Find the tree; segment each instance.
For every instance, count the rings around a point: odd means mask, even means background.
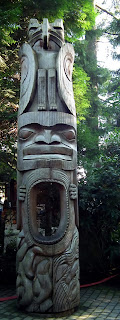
[[[114,268],[119,268],[120,236],[120,205],[119,201],[120,179],[119,180],[120,172],[120,146],[119,135],[115,135],[111,134],[105,142],[105,148],[101,148],[100,162],[98,167],[96,164],[90,165],[87,168],[87,175],[85,179],[79,183],[79,198],[80,222],[80,228],[81,242],[80,252],[86,252],[85,255],[81,253],[81,267],[82,271],[86,272],[103,273],[107,273]]]
[[[89,80],[89,86],[87,86],[87,96],[89,103],[90,108],[86,109],[86,113],[84,113],[84,118],[78,124],[78,157],[82,162],[83,166],[85,161],[95,161],[95,159],[99,154],[99,135],[101,134],[100,129],[98,125],[98,117],[100,112],[101,104],[101,100],[99,96],[100,91],[105,92],[104,84],[109,78],[109,73],[106,69],[102,68],[97,64],[96,45],[96,41],[99,35],[99,30],[93,29],[94,30],[87,31],[85,39],[75,44],[76,48],[77,55],[76,60],[76,65],[81,66],[86,74]],[[81,107],[80,110],[81,112]]]
[[[117,5],[119,1],[115,1],[116,6],[114,8],[113,12],[107,10],[107,7],[101,8],[97,5],[96,6],[99,10],[99,12],[104,11],[106,15],[110,16],[112,20],[110,20],[109,25],[106,26],[106,19],[105,24],[101,23],[98,27],[86,32],[85,40],[81,41],[81,43],[76,43],[76,50],[77,52],[76,63],[83,68],[89,78],[89,95],[88,93],[90,109],[87,109],[86,118],[78,124],[78,157],[81,161],[86,163],[91,161],[96,161],[95,158],[99,158],[100,151],[99,146],[100,136],[103,140],[105,132],[106,134],[116,126],[118,127],[120,118],[119,113],[119,96],[120,92],[119,79],[119,70],[111,72],[105,68],[101,68],[97,61],[96,50],[96,43],[100,36],[107,33],[111,41],[114,45],[118,44],[119,34],[119,30],[117,26],[119,27],[118,10]],[[115,57],[120,57],[116,53]],[[113,35],[116,35],[115,41]]]
[[[18,96],[18,82],[19,78],[17,77],[18,65],[18,60],[16,50],[16,45],[13,34],[18,28],[19,19],[21,12],[20,5],[15,1],[1,1],[0,6],[0,48],[1,46],[0,60],[1,64],[0,65],[0,89],[1,93],[0,102],[0,148],[0,171],[1,181],[10,181],[10,179],[15,177],[16,161],[16,147],[15,143],[17,135],[17,130],[16,124]]]
[[[105,129],[109,131],[110,130],[114,130],[115,127],[119,128],[120,118],[119,106],[120,90],[119,80],[120,72],[119,64],[120,54],[119,55],[117,51],[119,44],[120,46],[120,21],[119,6],[119,2],[120,1],[116,0],[112,2],[112,7],[110,8],[111,3],[110,5],[108,2],[108,7],[107,9],[102,6],[102,7],[96,5],[100,12],[104,12],[106,13],[106,17],[110,17],[110,19],[108,19],[108,23],[106,25],[106,20],[100,25],[102,32],[102,34],[106,36],[113,47],[113,59],[119,60],[118,61],[118,69],[114,70],[111,71],[111,77],[108,84],[106,82],[106,93],[107,91],[106,100],[104,97],[103,110],[101,110],[101,116],[103,111],[103,116],[106,117],[106,124]]]
[[[99,136],[98,142],[96,139],[97,152],[95,153],[93,149],[95,134],[91,135],[93,126],[85,121],[86,126],[81,123],[80,132],[78,129],[78,137],[82,145],[84,143],[83,153],[80,154],[80,159],[86,170],[86,177],[79,182],[79,200],[81,247],[79,252],[85,252],[85,255],[81,253],[81,269],[85,272],[98,272],[107,273],[114,268],[119,268],[120,236],[120,207],[119,203],[120,173],[120,155],[119,114],[119,95],[120,91],[119,82],[119,70],[110,72],[102,69],[94,63],[95,68],[92,67],[91,79],[92,85],[96,79],[97,87],[97,95],[92,94],[93,102],[93,106],[95,105],[95,101],[98,101],[95,108],[89,110],[94,111],[93,116],[96,109],[98,113],[98,127],[97,131]],[[103,33],[107,34],[116,47],[116,39],[118,45],[119,34],[119,30],[115,28],[119,25],[118,18],[114,17],[114,14],[109,14],[107,7],[104,11],[112,17],[112,21],[109,26],[105,27],[102,26],[99,31],[99,35]],[[89,65],[85,72],[90,72],[90,61],[88,56]],[[113,37],[116,33],[115,42],[114,42]],[[115,15],[118,17],[117,10]],[[88,117],[92,115],[89,113]],[[112,29],[114,24],[114,30]]]

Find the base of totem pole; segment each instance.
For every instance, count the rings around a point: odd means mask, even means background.
[[[18,309],[22,311],[23,313],[30,314],[28,315],[32,317],[35,316],[33,317],[37,316],[35,317],[39,318],[37,317],[46,319],[48,318],[52,318],[54,316],[56,318],[64,317],[72,315],[72,314],[78,310],[79,306],[78,304],[78,306],[69,310],[61,312],[55,313],[53,312],[49,313],[51,312],[47,313],[30,313],[26,311],[25,311],[22,309],[18,307]]]
[[[72,315],[76,310],[77,312],[78,307],[62,312],[56,313],[43,313],[45,314],[38,313],[36,314],[37,318],[39,316],[40,318],[44,318],[42,317],[46,318],[50,318],[54,316],[56,318],[58,318]],[[34,315],[35,317],[35,313],[31,313],[31,317],[32,316]]]

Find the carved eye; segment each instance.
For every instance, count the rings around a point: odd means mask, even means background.
[[[33,131],[29,129],[21,129],[19,132],[19,138],[23,140],[25,140],[29,138],[33,133]]]
[[[75,131],[71,129],[72,130],[64,131],[63,134],[66,138],[66,139],[70,141],[75,140]]]

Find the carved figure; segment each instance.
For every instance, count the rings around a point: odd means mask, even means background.
[[[57,20],[53,23],[49,24],[48,20],[44,19],[42,25],[35,19],[31,19],[29,26],[29,43],[24,43],[20,50],[21,68],[21,77],[20,100],[18,116],[18,204],[17,221],[20,231],[18,239],[17,266],[17,284],[18,306],[30,312],[60,312],[72,309],[78,305],[80,297],[79,272],[78,237],[77,191],[76,169],[77,161],[76,128],[76,115],[72,84],[72,71],[74,60],[74,51],[72,45],[64,43],[64,30],[62,20]]]

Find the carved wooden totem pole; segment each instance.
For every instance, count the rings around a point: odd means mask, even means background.
[[[31,19],[29,26],[29,43],[24,43],[20,50],[21,66],[21,79],[20,102],[18,118],[18,212],[17,216],[19,233],[18,241],[17,262],[17,284],[18,306],[29,312],[49,313],[70,310],[79,305],[80,294],[79,273],[79,264],[77,204],[77,190],[76,171],[77,157],[76,134],[76,115],[72,84],[72,71],[74,59],[74,51],[72,45],[64,43],[64,32],[62,20],[57,20],[53,23],[49,24],[47,19],[43,19],[43,24],[39,24],[36,19]]]

